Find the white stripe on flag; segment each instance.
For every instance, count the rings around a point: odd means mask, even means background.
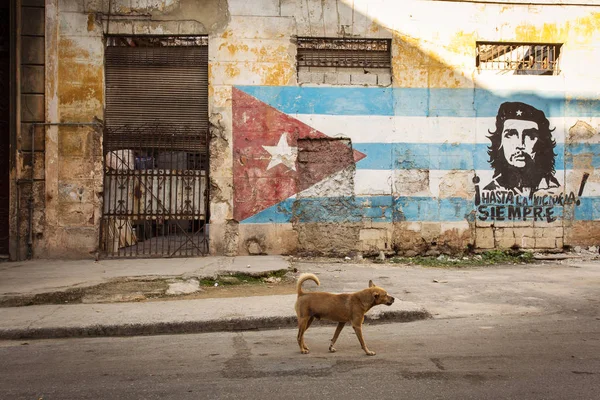
[[[367,116],[360,116],[308,114],[297,114],[293,117],[331,137],[339,137],[350,138],[353,143],[472,143],[489,144],[489,131],[495,129],[495,117],[477,118],[445,117]],[[567,131],[580,121],[588,125],[593,129],[600,130],[600,117],[574,118],[549,117],[550,129],[554,128],[553,137],[557,143],[564,143]]]
[[[428,170],[413,170],[409,169],[392,171],[388,170],[377,170],[359,169],[355,171],[354,184],[354,194],[358,196],[379,195],[388,195],[393,194],[398,196],[419,197],[428,197],[443,198],[452,197],[473,198],[475,191],[475,186],[472,180],[476,172],[480,180],[480,188],[482,188],[493,179],[493,170]],[[583,195],[585,197],[600,196],[600,182],[593,182],[587,181]],[[565,170],[557,170],[555,176],[563,187],[565,179]],[[578,191],[578,186],[569,190]]]

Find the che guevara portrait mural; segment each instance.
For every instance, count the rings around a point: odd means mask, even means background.
[[[556,176],[556,142],[554,137],[555,127],[552,127],[544,111],[523,102],[503,102],[499,107],[495,120],[495,125],[488,130],[489,147],[487,151],[489,164],[493,171],[492,179],[488,182],[481,182],[479,176],[474,178],[476,193],[475,201],[479,220],[510,221],[541,221],[554,222],[558,217],[556,207],[577,203],[577,196],[573,192],[565,193]],[[583,190],[588,174],[584,174],[580,192]]]

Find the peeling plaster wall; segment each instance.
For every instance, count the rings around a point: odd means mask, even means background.
[[[250,66],[241,60],[225,68],[242,94],[233,96],[234,217],[240,220],[239,231],[268,232],[288,226],[298,233],[296,252],[340,254],[360,251],[373,254],[381,250],[409,254],[432,254],[461,251],[475,247],[481,249],[519,247],[541,249],[561,249],[564,245],[593,244],[600,240],[596,211],[596,168],[598,147],[587,142],[596,139],[600,125],[599,97],[588,84],[599,81],[600,73],[590,66],[599,61],[600,7],[566,6],[550,1],[546,5],[496,4],[475,4],[471,2],[383,2],[353,1],[354,8],[341,1],[282,1],[278,12],[293,19],[291,36],[392,38],[392,78],[391,89],[352,91],[352,81],[339,74],[338,79],[314,77],[309,71],[300,71],[299,82],[262,83],[248,72]],[[516,214],[516,199],[504,200],[493,220],[478,210],[476,200],[494,176],[488,161],[489,133],[495,129],[494,120],[500,104],[516,100],[541,108],[554,128],[552,136],[557,143],[554,168],[560,185],[553,191],[580,203],[545,204],[541,193],[528,205],[519,205],[520,217],[506,218],[509,208]],[[560,75],[545,77],[488,75],[475,69],[476,41],[500,41],[562,43]],[[307,188],[299,186],[304,177],[321,168],[317,162],[301,168],[299,139],[316,134],[349,139],[353,148],[367,156],[350,169],[351,180],[340,179],[341,170]],[[287,144],[297,152],[297,171],[284,163],[270,164],[288,149],[279,148],[278,156],[270,151],[281,139],[281,132],[287,132]],[[263,2],[271,11],[264,23],[277,13],[277,4]],[[239,250],[246,253],[246,235],[241,234]],[[242,183],[262,185],[259,190],[247,190]],[[583,192],[579,193],[584,174],[590,174]],[[246,146],[255,139],[264,146]],[[364,82],[361,87],[377,86],[376,82]],[[247,126],[260,120],[260,128]],[[283,246],[280,252],[290,252],[290,246]],[[246,95],[260,100],[251,104]],[[284,191],[276,188],[289,181]],[[256,10],[251,18],[259,24]],[[235,213],[238,208],[250,213]],[[237,127],[234,120],[245,121]],[[296,125],[287,118],[296,118]]]
[[[292,42],[295,20],[280,14],[279,1],[270,1],[249,3],[229,0],[230,21],[224,30],[209,38],[210,91],[213,115],[218,112],[222,128],[220,135],[211,144],[211,253],[232,255],[237,254],[285,254],[297,251],[297,236],[290,223],[253,226],[238,223],[240,219],[235,217],[233,200],[236,180],[233,169],[242,162],[235,154],[235,139],[232,133],[235,117],[233,107],[235,85],[266,85],[283,86],[296,84],[295,65],[295,48]],[[251,183],[260,192],[264,187],[255,183],[272,184],[262,181]],[[238,175],[243,180],[247,179]]]
[[[104,107],[104,34],[207,34],[212,31],[219,31],[228,21],[227,3],[222,1],[153,1],[135,2],[114,0],[110,1],[47,0],[45,57],[48,65],[46,72],[46,123],[58,124],[46,128],[46,146],[45,159],[36,170],[45,180],[44,197],[45,209],[41,210],[39,231],[43,232],[35,243],[34,256],[39,257],[95,257],[98,249],[103,186],[102,131],[90,126],[67,126],[59,124],[90,123],[103,119]],[[112,7],[109,19],[109,2]]]
[[[156,34],[206,34],[209,38],[210,185],[210,252],[214,254],[285,254],[297,252],[340,254],[386,251],[410,254],[505,247],[558,248],[567,245],[598,243],[600,232],[595,198],[600,190],[597,173],[598,95],[590,91],[600,80],[599,60],[600,7],[559,5],[479,4],[464,2],[381,1],[217,0],[148,0],[143,2],[113,0],[109,22],[107,0],[48,0],[47,26],[46,122],[88,121],[104,116],[103,33],[131,35]],[[556,126],[555,134],[561,154],[555,166],[565,193],[578,192],[584,174],[590,174],[579,205],[561,206],[559,222],[479,220],[475,203],[477,192],[475,177],[490,179],[491,171],[487,163],[487,137],[495,111],[502,102],[525,98],[549,107],[545,111]],[[39,243],[38,256],[85,256],[97,250],[102,188],[102,145],[99,133],[88,127],[55,127],[46,129],[44,241]],[[381,85],[323,80],[322,84],[297,79],[295,36],[379,38],[392,39],[392,81]],[[563,43],[559,76],[482,76],[475,67],[477,41],[533,41]],[[297,160],[299,139],[345,139],[350,152],[346,164],[312,162],[302,166]],[[548,99],[561,98],[559,106]]]
[[[102,29],[91,22],[81,8],[81,2],[48,1],[46,17],[46,123],[51,125],[45,127],[45,221],[43,238],[36,242],[34,255],[39,258],[50,257],[77,258],[94,256],[97,249],[102,187],[102,162],[101,131],[85,125],[103,117],[103,54]]]

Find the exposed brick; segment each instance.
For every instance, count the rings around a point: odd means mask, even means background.
[[[326,75],[322,72],[311,72],[311,75],[309,79],[310,81],[310,83],[320,84],[324,83],[324,75]]]
[[[298,84],[323,84],[325,80],[325,74],[324,72],[302,69],[298,73]]]
[[[517,244],[517,242],[514,237],[515,236],[502,236],[498,237],[497,235],[496,239],[496,243],[499,248],[501,248],[505,249],[510,248],[516,244]]]
[[[357,73],[353,73],[351,76],[351,81],[352,85],[377,86],[377,75],[373,74]]]
[[[538,249],[552,249],[556,248],[557,241],[556,238],[543,238],[537,237],[535,241],[535,247]]]
[[[377,74],[377,82],[378,86],[385,86],[383,87],[391,86],[392,82],[392,78],[391,73],[384,73],[382,72]]]
[[[351,75],[350,73],[342,72],[341,71],[337,73],[337,84],[340,85],[350,85],[351,83]]]
[[[326,84],[337,85],[338,83],[338,73],[336,72],[326,72],[324,75],[324,83]]]
[[[564,229],[560,226],[558,227],[553,227],[535,228],[539,233],[536,235],[538,237],[540,236],[539,234],[541,232],[541,237],[552,238],[562,237],[564,233]]]
[[[563,248],[564,244],[564,238],[562,237],[557,237],[556,240],[556,248],[560,249]]]
[[[483,249],[487,249],[494,248],[495,245],[493,228],[489,227],[490,228],[476,228],[476,239],[475,244],[477,248]]]
[[[527,237],[535,237],[537,234],[534,227],[515,227],[512,229],[513,233],[516,238]]]
[[[535,238],[533,237],[529,237],[525,236],[525,237],[520,238],[520,242],[518,241],[517,241],[520,247],[524,249],[534,249],[535,247]]]
[[[301,83],[310,83],[311,76],[310,71],[303,69],[298,71],[298,82]]]

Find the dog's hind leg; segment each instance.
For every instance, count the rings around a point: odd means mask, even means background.
[[[353,323],[353,327],[359,341],[363,350],[364,350],[367,355],[372,356],[376,354],[375,352],[369,350],[366,345],[362,334],[362,324],[357,324]]]
[[[305,332],[306,332],[311,325],[315,318],[314,316],[311,316],[308,321],[306,325]],[[304,341],[304,337],[302,337],[302,345],[303,347],[306,351],[308,353],[310,349],[306,345]]]
[[[345,325],[345,322],[339,322],[337,326],[336,330],[332,339],[331,338],[331,343],[329,347],[329,351],[332,352],[336,352],[336,349],[333,347],[339,336],[341,332]]]
[[[298,318],[298,331],[297,340],[302,354],[309,354],[309,348],[305,345],[304,340],[304,334],[314,319],[314,317],[304,317],[302,318]]]

